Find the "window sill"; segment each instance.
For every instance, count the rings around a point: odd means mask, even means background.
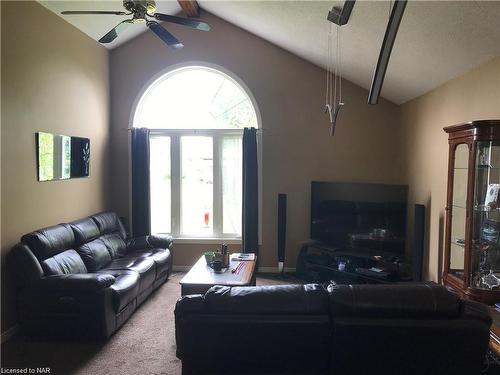
[[[236,244],[241,245],[242,241],[241,238],[197,238],[193,237],[189,238],[183,237],[173,237],[174,245],[177,244],[220,244],[224,243],[229,245]]]

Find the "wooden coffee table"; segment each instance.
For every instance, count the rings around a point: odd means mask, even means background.
[[[215,273],[206,263],[205,257],[203,255],[184,277],[180,282],[182,296],[190,294],[203,294],[214,285],[237,286],[251,286],[255,285],[255,273],[256,259],[251,261],[243,261],[243,266],[238,274],[230,272],[238,265],[239,261],[235,260],[231,260],[229,266],[225,272],[221,273]]]

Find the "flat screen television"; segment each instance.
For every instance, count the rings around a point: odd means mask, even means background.
[[[405,254],[406,236],[407,206],[408,185],[394,185],[361,183],[325,182],[313,181],[311,188],[311,214],[310,233],[311,239],[316,240],[327,246],[338,249],[365,251],[371,254],[376,253],[401,255]]]

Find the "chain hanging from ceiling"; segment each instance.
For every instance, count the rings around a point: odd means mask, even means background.
[[[341,49],[341,26],[330,21],[329,26],[327,52],[326,86],[324,113],[328,114],[330,130],[330,136],[334,136],[338,117],[340,110],[344,104],[342,96],[342,72]]]

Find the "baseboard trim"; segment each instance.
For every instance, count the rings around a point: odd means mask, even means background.
[[[19,332],[20,328],[21,327],[17,324],[12,327],[1,333],[1,342],[2,344],[10,339]]]
[[[178,266],[174,265],[172,268],[172,271],[175,272],[187,272],[189,271],[191,267],[189,266]]]
[[[259,267],[257,271],[259,273],[278,273],[278,267]],[[172,270],[175,272],[187,272],[190,270],[191,266],[184,266],[176,265],[178,266],[173,265]],[[284,270],[285,273],[294,272],[296,271],[295,267],[285,267]]]

